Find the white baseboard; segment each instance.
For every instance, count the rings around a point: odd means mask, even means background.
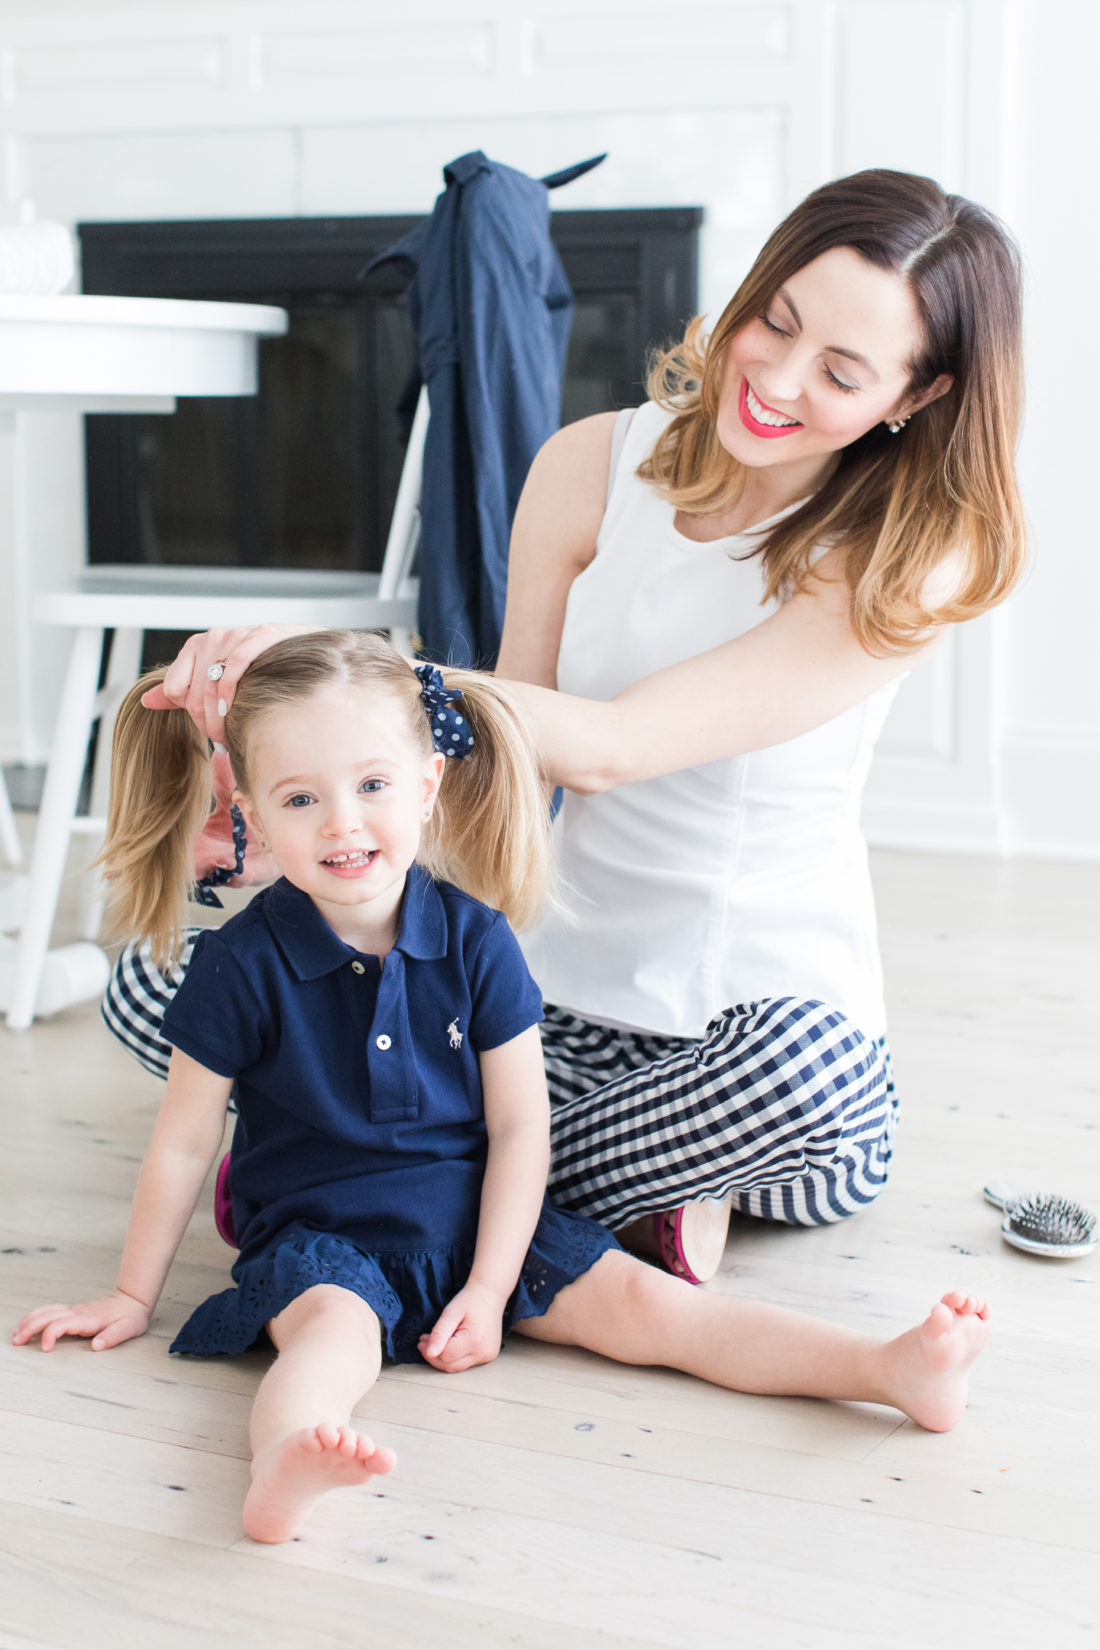
[[[871,848],[999,857],[1005,852],[1002,823],[997,811],[991,808],[933,799],[919,803],[874,798],[866,800],[861,815],[863,831]]]
[[[1031,726],[1009,730],[1001,745],[1001,792],[1007,851],[1014,856],[1100,861],[1100,735],[1087,730],[1069,732]]]
[[[1010,728],[1001,741],[996,768],[995,796],[986,802],[965,802],[948,794],[948,781],[929,767],[923,779],[922,796],[915,797],[912,777],[878,770],[878,784],[866,798],[861,822],[872,847],[936,852],[1100,862],[1100,737],[1089,730],[1069,731],[1036,726]]]

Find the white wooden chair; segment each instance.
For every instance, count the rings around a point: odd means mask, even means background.
[[[73,644],[49,758],[31,861],[26,905],[9,982],[7,1024],[14,1030],[27,1029],[35,1014],[65,1006],[66,985],[58,979],[41,1001],[43,971],[49,969],[49,943],[71,835],[88,834],[97,854],[104,836],[113,722],[122,697],[139,676],[143,634],[147,630],[199,631],[216,627],[269,623],[309,623],[328,628],[386,629],[398,647],[407,652],[416,614],[417,582],[410,574],[419,540],[420,480],[428,415],[427,394],[422,390],[407,450],[380,574],[122,565],[89,566],[65,586],[39,595],[33,613],[37,622],[73,629]],[[99,875],[90,872],[82,890],[79,929],[86,941],[95,940],[103,917]],[[100,726],[88,815],[77,815],[78,795],[95,722]],[[0,837],[10,860],[19,843],[5,825],[6,792],[0,802]],[[71,1002],[100,989],[84,967],[85,986],[75,981]],[[103,689],[98,687],[107,632],[114,631]]]

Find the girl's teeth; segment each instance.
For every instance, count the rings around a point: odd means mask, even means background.
[[[360,853],[331,856],[324,862],[333,865],[366,864],[372,857],[374,851],[365,851]]]
[[[789,427],[795,425],[800,421],[788,419],[763,407],[756,397],[750,386],[746,386],[747,392],[747,401],[750,413],[756,421],[772,427]]]

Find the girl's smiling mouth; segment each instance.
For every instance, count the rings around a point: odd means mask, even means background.
[[[739,394],[738,409],[742,423],[753,434],[766,439],[780,437],[804,428],[799,421],[789,419],[760,401],[750,387],[747,379],[743,377]]]
[[[321,861],[323,868],[335,875],[349,877],[358,875],[369,869],[378,856],[378,849],[338,853]]]

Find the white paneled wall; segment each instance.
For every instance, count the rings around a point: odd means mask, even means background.
[[[1071,197],[1068,169],[1051,192],[1040,161],[1056,166],[1076,121],[1084,138],[1100,19],[1083,0],[760,0],[564,0],[411,0],[400,10],[378,0],[197,4],[168,0],[113,8],[11,0],[0,11],[0,65],[6,194],[63,220],[421,212],[431,208],[445,160],[474,147],[537,175],[606,148],[606,163],[555,198],[560,207],[702,204],[706,210],[701,273],[703,308],[719,310],[775,220],[815,183],[869,164],[920,170],[991,205],[1024,233],[1026,256],[1053,228],[1052,204]],[[1056,571],[1047,562],[1009,611],[958,631],[904,684],[872,774],[866,816],[872,838],[890,843],[1091,854],[1100,804],[1100,704],[1088,693],[1086,615],[1064,613],[1062,567],[1100,594],[1082,481],[1049,475],[1055,445],[1040,432],[1024,455],[1039,557],[1053,528],[1080,527]],[[81,557],[78,428],[56,419],[27,441],[31,520],[21,531],[36,552],[19,577],[0,576],[0,753],[39,757],[53,713],[57,659],[26,645],[25,589]],[[1062,96],[1060,40],[1073,39],[1078,108]],[[1057,282],[1056,259],[1037,254],[1032,285]],[[1042,315],[1032,331],[1033,357],[1056,335]],[[1054,390],[1048,367],[1034,373],[1040,394]],[[1100,349],[1086,340],[1085,357],[1100,369]]]

